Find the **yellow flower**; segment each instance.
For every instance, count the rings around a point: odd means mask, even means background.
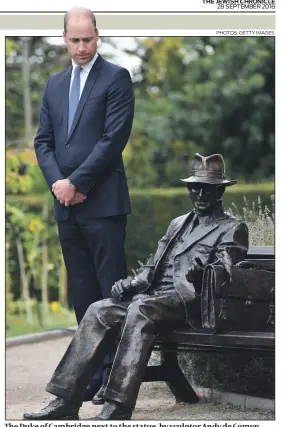
[[[58,311],[59,307],[59,303],[58,301],[54,301],[51,303],[50,304],[51,311],[55,312]]]
[[[39,232],[43,230],[44,229],[44,225],[40,219],[34,219],[30,222],[29,226],[29,230],[32,232]]]

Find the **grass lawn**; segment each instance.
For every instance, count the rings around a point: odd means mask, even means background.
[[[6,317],[6,338],[15,336],[28,334],[45,330],[60,328],[66,328],[76,326],[76,320],[74,312],[70,312],[62,314],[58,314],[54,313],[50,314],[50,319],[42,327],[35,316],[34,321],[34,325],[27,325],[25,318],[21,315],[10,315]]]

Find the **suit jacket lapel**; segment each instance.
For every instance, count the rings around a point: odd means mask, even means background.
[[[217,220],[225,218],[224,210],[221,207],[215,211],[214,214],[206,219],[205,224],[197,230],[197,233],[192,233],[187,240],[183,245],[181,249],[178,253],[179,254],[185,251],[195,243],[200,240],[208,234],[219,226]],[[153,280],[161,261],[166,254],[168,250],[171,246],[171,244],[176,236],[189,221],[191,221],[195,213],[195,210],[193,210],[183,218],[176,226],[169,241],[162,252],[159,257],[155,262],[155,267],[154,274],[152,280]]]
[[[87,99],[99,74],[99,72],[102,60],[101,56],[99,55],[90,71],[88,76],[80,99],[75,114],[70,132],[68,136],[68,140],[70,138],[78,122],[80,116],[82,112]]]
[[[218,227],[218,223],[213,219],[213,220],[207,222],[205,225],[199,226],[188,236],[187,235],[186,243],[185,240],[181,248],[177,254],[177,255],[184,252],[194,244],[205,237],[205,236]]]
[[[69,98],[69,92],[71,76],[72,71],[72,67],[68,67],[66,71],[65,75],[62,80],[61,87],[61,92],[62,96],[61,101],[62,101],[63,121],[63,129],[66,141],[68,138],[68,118]]]
[[[194,211],[193,211],[188,214],[177,224],[169,241],[162,252],[159,257],[156,261],[155,268],[155,272],[158,267],[159,264],[163,258],[166,254],[168,250],[171,246],[171,244],[178,233],[184,226],[187,222],[191,220],[194,214]]]
[[[182,247],[177,254],[177,255],[185,251],[189,248],[194,244],[205,237],[207,235],[219,226],[218,221],[218,220],[222,220],[226,218],[223,208],[221,203],[214,211],[212,214],[204,219],[202,224],[196,228],[195,232],[190,234],[186,241],[187,242],[184,242]]]

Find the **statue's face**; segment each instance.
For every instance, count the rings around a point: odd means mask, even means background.
[[[211,185],[213,184],[193,183],[192,185],[190,182],[187,186],[191,200],[196,211],[202,214],[207,214],[214,209],[217,203],[221,198],[225,190],[224,186]]]

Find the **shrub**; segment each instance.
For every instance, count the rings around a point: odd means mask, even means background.
[[[138,267],[138,261],[144,262],[151,253],[155,252],[158,240],[164,235],[171,220],[190,211],[192,207],[186,188],[180,189],[165,189],[135,190],[131,192],[132,213],[128,217],[128,221],[126,245],[127,259],[129,269]],[[246,221],[250,232],[250,245],[274,245],[274,198],[271,191],[271,186],[267,184],[260,189],[257,185],[238,185],[235,192],[236,186],[227,189],[224,195],[224,207]]]
[[[6,151],[6,190],[7,194],[27,194],[34,193],[41,194],[47,191],[48,189],[46,182],[38,165],[36,156],[34,150],[26,149],[22,150],[18,149],[11,149]]]
[[[144,262],[151,253],[155,252],[158,240],[162,237],[172,219],[188,212],[192,209],[192,205],[188,196],[186,188],[171,188],[167,189],[151,189],[145,190],[137,189],[130,192],[131,196],[132,212],[128,217],[127,235],[126,242],[126,249],[128,269],[128,273],[137,268],[140,262]],[[224,205],[227,210],[232,210],[235,215],[240,216],[247,222],[250,232],[250,245],[272,245],[274,241],[274,210],[273,183],[266,183],[261,186],[248,184],[244,185],[238,185],[227,189],[224,195]],[[42,208],[42,204],[48,201],[48,205],[51,207],[53,200],[49,192],[44,195],[30,194],[25,195],[24,198],[16,195],[9,195],[6,200],[13,205],[22,206],[25,210],[39,213]],[[249,216],[245,216],[250,209]]]

